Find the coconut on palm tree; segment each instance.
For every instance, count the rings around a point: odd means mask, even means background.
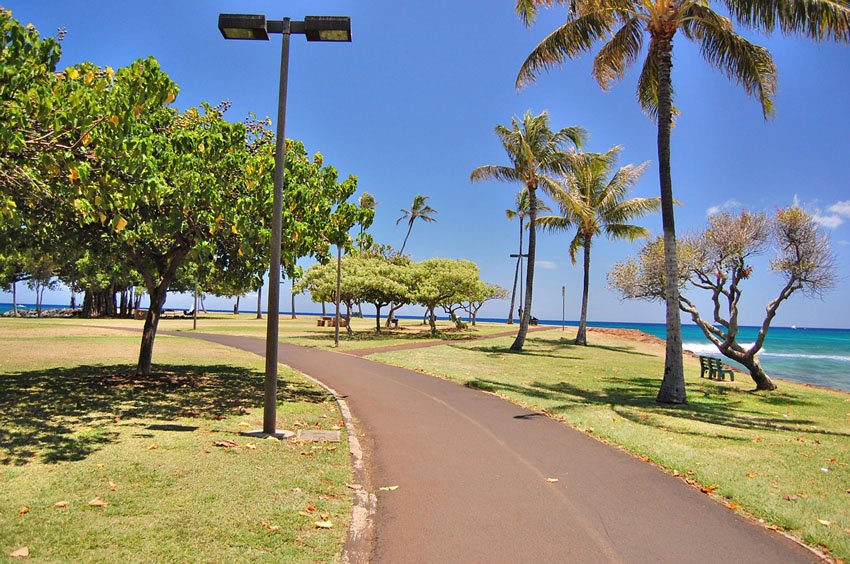
[[[529,111],[519,120],[513,117],[511,127],[499,125],[494,129],[511,160],[511,166],[489,165],[479,167],[471,172],[471,181],[492,180],[521,183],[528,192],[528,258],[523,313],[520,319],[520,328],[511,349],[519,352],[523,348],[531,315],[536,242],[537,188],[549,192],[557,187],[557,183],[552,176],[567,172],[566,149],[570,146],[580,148],[586,136],[586,131],[579,126],[568,127],[555,132],[550,128],[548,111],[535,116]]]
[[[640,198],[626,199],[628,192],[641,176],[648,163],[639,165],[627,164],[614,172],[621,147],[616,146],[605,153],[572,153],[568,155],[569,171],[563,178],[564,189],[552,192],[552,196],[560,214],[540,217],[537,224],[552,231],[566,231],[575,227],[576,232],[569,246],[570,261],[575,265],[578,250],[583,249],[583,283],[581,313],[575,344],[588,345],[586,336],[591,248],[594,237],[603,233],[612,239],[627,239],[631,241],[649,234],[647,228],[627,223],[633,219],[660,208],[660,198]]]
[[[436,210],[427,205],[428,196],[420,195],[416,195],[411,206],[411,210],[401,209],[403,215],[396,221],[396,225],[407,219],[408,224],[408,229],[399,253],[401,256],[406,245],[414,224],[417,219],[426,222],[436,222],[437,220],[431,215],[438,214]]]
[[[511,299],[507,321],[508,324],[513,324],[513,314],[516,303],[516,293],[522,261],[523,251],[523,235],[525,228],[525,221],[528,211],[529,199],[527,189],[523,189],[517,192],[516,200],[514,209],[505,209],[506,218],[510,221],[515,218],[519,218],[519,249],[517,257],[514,280],[511,295]],[[550,208],[543,203],[538,201],[537,212],[550,212]]]
[[[677,33],[698,44],[703,59],[743,87],[748,94],[759,99],[765,118],[774,113],[773,99],[776,89],[776,69],[769,51],[736,33],[731,20],[715,11],[712,0],[517,0],[516,11],[527,25],[533,22],[538,10],[556,3],[570,5],[567,21],[544,39],[531,53],[521,67],[517,80],[518,88],[532,81],[541,73],[592,50],[597,42],[603,43],[594,57],[593,76],[604,90],[624,76],[628,68],[639,59],[648,39],[648,50],[638,82],[637,94],[640,105],[657,123],[661,206],[665,251],[665,290],[667,337],[664,378],[656,400],[662,403],[682,403],[686,402],[677,280],[677,258],[670,159],[670,137],[674,111],[671,75],[673,40]],[[723,9],[744,26],[769,33],[777,29],[786,34],[802,34],[813,39],[850,42],[850,4],[845,0],[724,0]]]

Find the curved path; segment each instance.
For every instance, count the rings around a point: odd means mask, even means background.
[[[819,561],[817,555],[782,535],[767,530],[739,516],[682,482],[635,458],[547,418],[486,393],[469,389],[454,383],[350,355],[280,343],[281,362],[324,382],[346,398],[365,440],[372,485],[378,497],[373,560],[380,563],[609,562],[715,562],[782,563]],[[252,338],[193,333],[192,336],[264,355],[264,341]],[[379,486],[399,486],[393,491],[379,491]]]

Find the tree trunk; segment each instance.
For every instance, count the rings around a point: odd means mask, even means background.
[[[134,313],[139,311],[142,297],[143,296],[139,295],[135,297],[134,309]]]
[[[583,282],[583,290],[581,312],[580,321],[575,342],[576,345],[587,345],[586,331],[587,325],[587,313],[589,289],[590,252],[590,238],[585,238],[583,264],[584,269]]]
[[[517,286],[520,271],[522,255],[523,241],[523,235],[524,219],[521,214],[519,217],[519,248],[516,267],[515,268],[515,274],[512,288],[511,299],[507,324],[513,324],[513,316]]]
[[[377,304],[375,304],[376,310],[376,328],[378,333],[381,333],[381,329],[380,314],[381,307]]]
[[[296,319],[295,297],[294,288],[294,278],[292,278],[291,281],[291,319]]]
[[[322,301],[321,304],[321,313],[322,317],[325,317],[326,315],[326,305],[324,301]]]
[[[13,316],[16,317],[18,316],[17,304],[16,285],[17,281],[13,281],[12,285],[13,309]]]
[[[756,356],[746,356],[738,361],[750,371],[750,376],[756,384],[756,391],[771,391],[776,390],[777,387],[775,383],[771,380],[762,367],[760,362]]]
[[[437,332],[436,321],[436,317],[433,306],[428,310],[428,314],[431,331],[431,336],[436,336]]]
[[[528,257],[526,272],[526,282],[523,313],[520,318],[520,327],[515,340],[510,349],[514,351],[522,351],[527,333],[531,314],[534,270],[536,246],[536,217],[537,209],[536,186],[528,186],[529,202],[528,214],[529,220]]]
[[[36,313],[38,318],[41,318],[42,310],[42,305],[43,287],[41,284],[37,283],[35,287],[36,299]]]
[[[683,366],[681,325],[679,305],[678,271],[671,170],[670,165],[670,139],[672,124],[672,85],[671,78],[672,58],[672,36],[667,40],[662,40],[651,51],[658,59],[658,130],[657,141],[659,161],[660,189],[664,245],[666,328],[666,349],[664,374],[662,384],[656,399],[658,403],[682,404],[687,402]]]
[[[193,330],[197,330],[197,323],[198,301],[198,288],[196,283],[194,291],[193,309],[192,313],[193,321]]]
[[[128,305],[127,300],[128,300],[127,296],[127,292],[126,288],[121,291],[120,297],[119,316],[123,318],[127,316],[127,307]]]
[[[362,319],[364,317],[362,311],[362,307],[360,302],[357,303],[358,313],[358,317]]]
[[[335,303],[335,330],[334,334],[335,342],[335,347],[339,347],[339,335],[340,313],[341,283],[341,248],[338,244],[337,249],[338,251],[337,256],[336,288]]]
[[[409,225],[408,231],[404,239],[403,244],[398,254],[401,256],[406,245],[406,243],[412,230],[413,222],[411,221]]]
[[[256,319],[260,320],[263,319],[262,312],[262,286],[259,286],[257,293],[257,308]]]
[[[236,301],[234,307],[234,315],[238,315],[239,314],[240,296],[236,296]]]
[[[152,291],[149,288],[150,302],[150,306],[147,313],[144,326],[142,340],[136,374],[138,376],[149,376],[151,371],[153,347],[162,308],[165,302],[166,290],[161,290],[157,288]],[[163,285],[166,289],[168,285]]]

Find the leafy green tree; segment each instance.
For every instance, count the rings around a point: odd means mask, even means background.
[[[597,0],[517,0],[516,10],[526,25],[533,22],[540,8],[560,4],[569,4],[568,20],[544,39],[531,53],[521,67],[517,80],[518,88],[534,80],[537,75],[592,50],[597,43],[603,43],[594,58],[593,76],[606,91],[614,81],[622,79],[630,66],[638,61],[648,38],[648,50],[638,82],[637,95],[641,107],[657,124],[661,205],[665,247],[667,344],[664,377],[657,399],[661,403],[684,403],[686,399],[682,358],[682,347],[678,292],[675,280],[677,257],[670,158],[670,137],[674,114],[671,72],[674,36],[678,33],[697,43],[704,59],[759,100],[766,118],[774,112],[773,98],[776,90],[776,68],[769,52],[736,33],[731,20],[714,9],[714,2],[685,0],[653,1]],[[850,5],[844,0],[726,0],[722,4],[725,11],[744,26],[768,33],[778,28],[783,34],[800,34],[816,40],[831,40],[850,43]]]
[[[426,307],[432,336],[437,334],[435,308],[443,304],[449,304],[460,303],[475,295],[479,280],[479,269],[475,263],[464,259],[451,259],[434,258],[414,263],[412,283],[414,301]]]
[[[479,280],[474,292],[464,304],[464,308],[469,314],[472,326],[476,325],[478,312],[484,304],[488,301],[496,299],[506,299],[507,295],[507,290],[499,285],[487,283]]]
[[[777,385],[766,374],[757,356],[762,348],[772,321],[781,304],[798,291],[807,296],[818,296],[836,284],[834,257],[827,237],[821,234],[811,215],[796,206],[778,211],[773,218],[761,213],[721,214],[711,218],[707,227],[699,233],[682,239],[676,281],[681,290],[689,286],[711,294],[712,312],[710,318],[703,318],[694,302],[683,292],[679,293],[679,308],[691,316],[693,321],[722,354],[748,368],[758,390],[775,390]],[[609,275],[609,285],[624,297],[632,299],[659,300],[664,298],[664,279],[666,275],[662,240],[655,240],[646,244],[637,258],[616,264]],[[749,347],[738,342],[740,301],[744,293],[745,283],[753,275],[752,258],[773,248],[776,253],[769,267],[785,280],[775,297],[766,305],[764,317],[755,340]]]
[[[571,260],[575,266],[578,249],[583,249],[583,282],[581,314],[575,345],[588,345],[586,336],[592,238],[603,233],[612,239],[625,239],[632,241],[639,237],[646,237],[649,233],[646,228],[630,224],[630,220],[644,215],[659,208],[661,198],[639,198],[627,199],[628,192],[640,178],[647,164],[635,165],[629,164],[614,171],[621,146],[616,146],[605,153],[572,153],[568,154],[569,170],[563,179],[565,189],[554,191],[552,195],[560,215],[551,215],[538,218],[539,225],[552,231],[566,231],[575,228],[576,232],[568,248]]]
[[[549,193],[558,186],[552,175],[565,174],[567,165],[565,148],[570,145],[579,149],[586,136],[586,131],[580,127],[568,127],[555,132],[551,129],[547,111],[535,116],[527,111],[521,121],[514,117],[510,128],[499,124],[495,130],[511,162],[511,166],[495,165],[480,166],[471,172],[471,181],[495,180],[522,184],[528,192],[528,217],[529,235],[524,308],[517,336],[510,349],[519,351],[523,348],[531,316],[536,245],[536,223],[538,207],[537,188]]]
[[[411,210],[401,209],[402,216],[397,219],[396,225],[407,219],[408,229],[402,245],[399,251],[399,255],[402,255],[413,226],[417,219],[424,222],[436,222],[437,220],[432,216],[439,212],[427,205],[428,196],[420,195],[416,195],[412,203]]]

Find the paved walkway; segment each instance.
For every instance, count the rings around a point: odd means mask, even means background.
[[[281,343],[280,362],[320,380],[344,395],[364,435],[373,488],[378,495],[374,553],[375,563],[617,562],[654,563],[719,562],[778,563],[818,561],[813,553],[782,536],[747,521],[695,489],[641,461],[556,422],[491,395],[433,377],[344,354]],[[264,341],[255,338],[192,334],[197,337],[263,355]],[[394,491],[378,491],[379,486],[397,486]]]

